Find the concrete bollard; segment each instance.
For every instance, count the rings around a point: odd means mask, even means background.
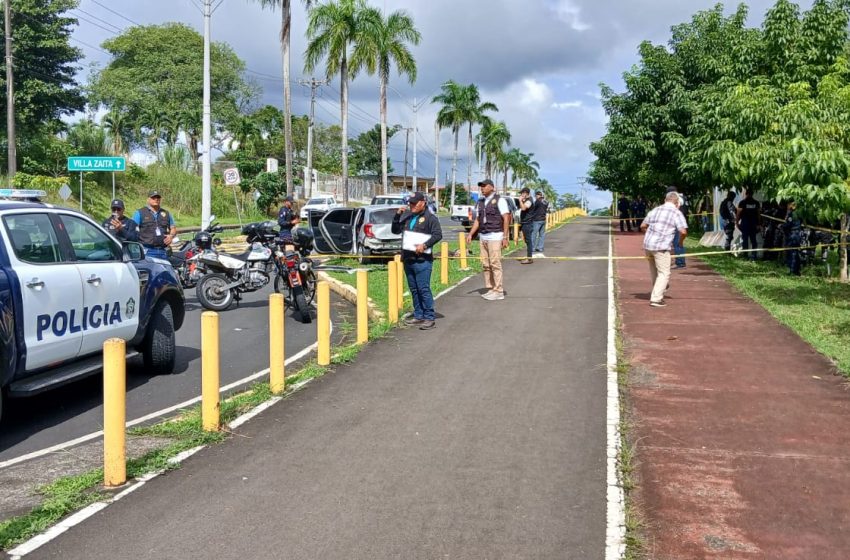
[[[460,232],[458,238],[459,244],[460,262],[460,266],[461,270],[468,270],[467,251],[466,239],[466,235],[464,232]]]
[[[368,319],[368,272],[365,270],[358,270],[356,278],[357,300],[357,344],[365,344],[368,340],[369,332]]]
[[[513,225],[513,235],[515,247],[519,247],[519,241],[520,225],[518,222],[514,222]]]
[[[103,405],[104,423],[104,484],[108,487],[122,486],[126,481],[126,347],[124,339],[112,338],[105,341],[103,347],[103,365],[104,401]]]
[[[219,316],[216,312],[206,311],[201,316],[202,390],[202,426],[205,431],[218,431],[220,427],[220,356],[219,333]]]
[[[398,264],[395,260],[388,262],[388,319],[390,324],[397,324],[399,317],[399,310],[396,304],[398,296]]]
[[[270,390],[275,395],[283,393],[285,389],[285,300],[282,294],[275,293],[270,295],[269,306],[269,348],[270,370]]]
[[[447,285],[449,281],[449,246],[447,242],[441,242],[441,253],[440,257],[441,265],[441,282],[443,285]]]
[[[317,363],[321,366],[326,366],[330,365],[330,290],[327,282],[322,281],[317,284],[317,341],[318,345],[317,354]]]

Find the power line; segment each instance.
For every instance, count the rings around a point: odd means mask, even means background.
[[[108,28],[96,22],[78,14],[72,13],[75,17],[90,24],[103,30],[112,35],[116,34],[116,31]]]
[[[110,8],[97,0],[90,0],[90,1],[123,19],[136,26],[140,26],[143,25],[139,23]]]

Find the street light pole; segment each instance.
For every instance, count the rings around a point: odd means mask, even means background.
[[[203,125],[202,180],[202,228],[206,229],[210,223],[211,209],[211,80],[210,76],[211,70],[210,54],[211,26],[212,0],[203,0],[204,32],[203,92]]]
[[[13,79],[13,62],[11,16],[11,9],[10,0],[4,0],[4,19],[5,43],[6,57],[5,55],[7,94],[7,136],[8,150],[7,154],[8,162],[7,166],[8,170],[8,176],[9,188],[11,188],[14,175],[16,174],[16,143],[15,120],[15,109]]]
[[[417,145],[418,123],[418,117],[417,113],[418,109],[416,99],[415,97],[413,105],[414,106],[413,145],[413,190],[414,192],[418,191],[418,180],[417,157]]]

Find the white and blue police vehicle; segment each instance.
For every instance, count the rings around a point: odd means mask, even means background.
[[[182,325],[185,313],[182,288],[170,264],[158,259],[145,259],[142,246],[137,243],[121,243],[85,214],[39,202],[45,192],[0,189],[0,418],[5,398],[32,396],[102,371],[102,345],[109,338],[123,338],[131,355],[141,353],[147,371],[154,374],[171,373],[175,365],[175,333]]]

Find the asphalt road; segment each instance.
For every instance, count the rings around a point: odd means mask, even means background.
[[[356,559],[514,558],[600,560],[604,558],[606,517],[606,371],[607,263],[603,261],[522,264],[506,262],[506,300],[492,303],[480,299],[481,277],[471,280],[437,302],[438,329],[426,332],[407,328],[365,349],[353,364],[341,367],[246,424],[231,441],[203,451],[186,461],[180,470],[158,478],[32,553],[28,558],[98,559],[131,558],[195,559],[217,558]],[[607,224],[587,222],[570,225],[547,238],[546,255],[607,255]]]
[[[102,377],[95,375],[71,385],[30,398],[8,400],[0,433],[0,461],[5,461],[96,432],[102,428]],[[183,327],[177,333],[177,367],[173,375],[153,376],[145,373],[140,355],[128,362],[127,419],[131,421],[198,396],[201,390],[200,337],[200,315],[204,310],[198,303],[192,289],[186,292],[186,317]],[[238,308],[234,306],[220,315],[221,385],[225,386],[268,367],[268,297],[272,290],[268,288],[245,296]],[[293,318],[291,311],[287,310],[285,326],[287,358],[316,342],[316,323],[304,325]],[[348,309],[348,303],[335,302],[334,318],[339,319],[339,312]]]

